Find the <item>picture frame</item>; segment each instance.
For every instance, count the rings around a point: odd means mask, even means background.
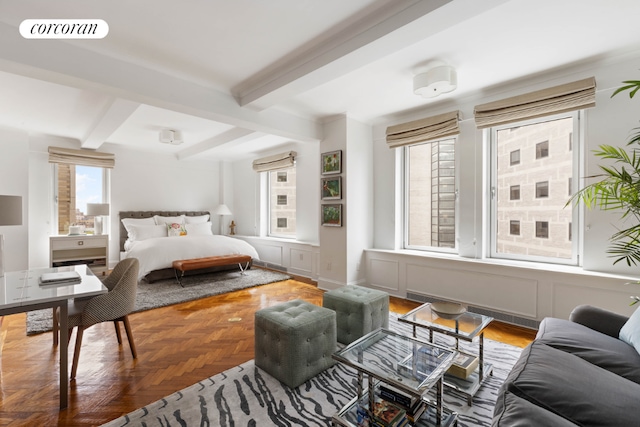
[[[342,150],[337,150],[335,151],[327,152],[321,154],[321,171],[322,175],[326,175],[339,174],[342,172]]]
[[[342,204],[322,204],[321,207],[321,225],[323,226],[342,227]]]
[[[341,181],[341,176],[325,178],[320,179],[322,183],[321,188],[321,196],[322,200],[339,200],[342,198]]]

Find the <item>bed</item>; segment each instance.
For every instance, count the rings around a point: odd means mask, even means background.
[[[242,240],[220,235],[213,235],[211,231],[210,213],[206,211],[121,211],[119,215],[120,229],[119,241],[121,254],[121,259],[136,258],[140,261],[139,279],[143,279],[150,283],[162,279],[174,277],[172,266],[173,261],[227,255],[248,255],[256,260],[260,258],[254,247]],[[186,272],[187,275],[233,269],[238,269],[237,265],[214,267]]]

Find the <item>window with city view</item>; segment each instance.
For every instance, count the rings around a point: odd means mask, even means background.
[[[413,145],[405,147],[405,247],[417,249],[442,250],[450,250],[455,248],[455,205],[456,201],[455,174],[455,139],[444,140]]]
[[[87,203],[104,203],[108,197],[104,193],[105,185],[108,175],[108,169],[97,167],[63,164],[56,164],[57,186],[56,190],[58,234],[69,234],[69,225],[82,225],[90,233],[94,228],[94,217],[86,215],[87,209]]]
[[[572,230],[576,223],[573,205],[565,206],[568,200],[567,189],[576,179],[577,154],[573,148],[578,146],[573,139],[577,132],[578,113],[570,113],[561,116],[508,125],[492,129],[491,157],[493,166],[492,178],[491,229],[491,257],[573,264],[577,262],[576,246],[572,240]]]
[[[296,238],[296,171],[295,166],[292,167],[268,172],[269,204],[269,235],[275,237]]]

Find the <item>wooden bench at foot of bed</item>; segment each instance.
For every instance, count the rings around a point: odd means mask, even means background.
[[[182,287],[182,278],[186,271],[198,270],[213,267],[238,264],[242,275],[247,268],[248,268],[252,260],[252,257],[248,255],[221,255],[202,258],[179,260],[173,261],[172,266],[174,270],[177,281]],[[181,275],[178,275],[178,271],[180,271]],[[243,262],[246,265],[243,267]]]

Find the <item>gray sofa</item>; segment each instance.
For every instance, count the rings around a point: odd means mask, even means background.
[[[495,408],[493,422],[493,427],[536,426],[544,427],[583,426],[640,426],[640,356],[634,347],[618,339],[620,328],[628,321],[626,317],[591,306],[579,306],[571,313],[570,320],[547,318],[542,321],[536,339],[523,352],[501,387]]]

